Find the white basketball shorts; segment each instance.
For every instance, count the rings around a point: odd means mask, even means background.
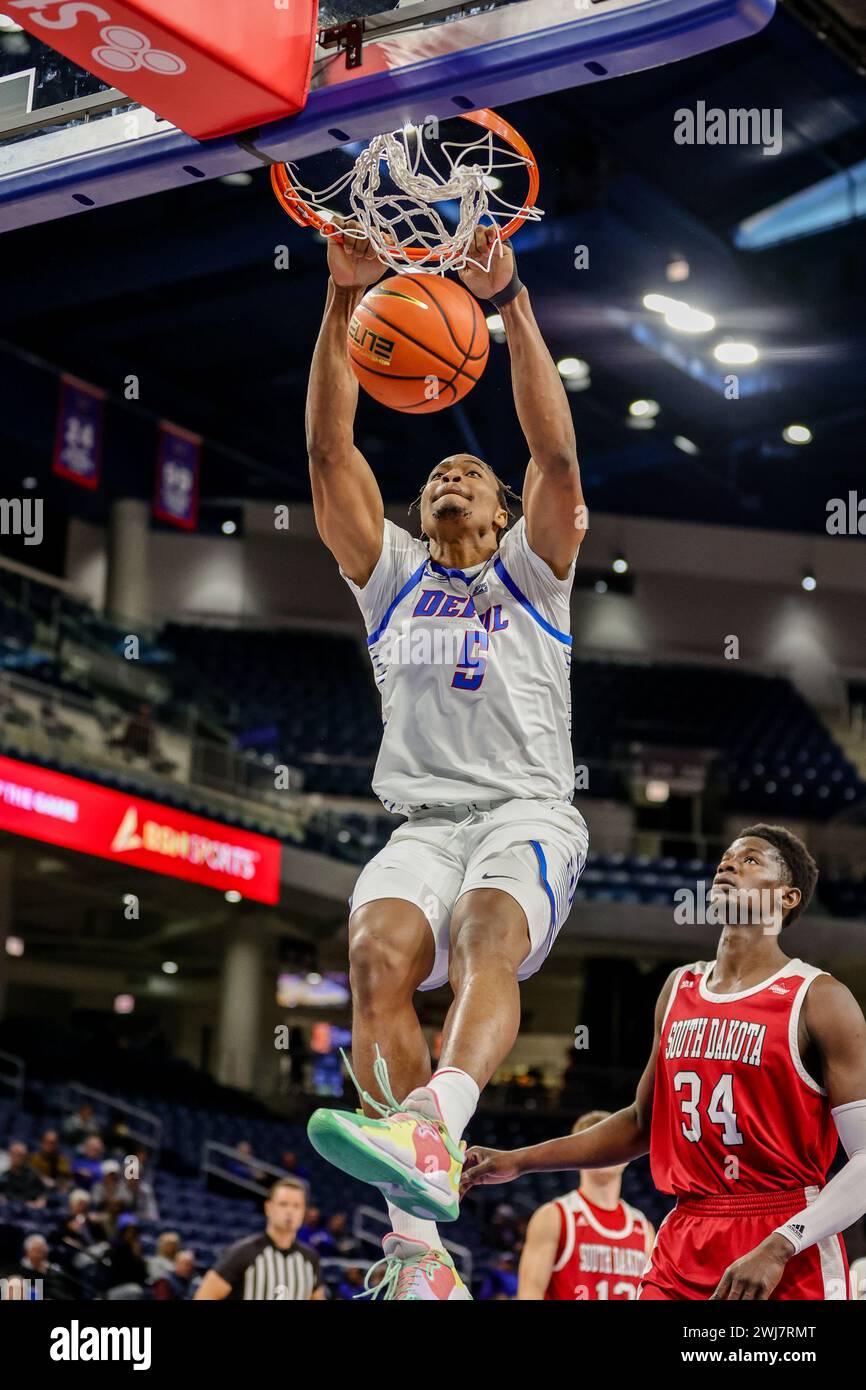
[[[463,806],[415,811],[393,833],[385,846],[361,871],[350,900],[350,913],[373,901],[395,897],[415,904],[425,914],[434,936],[436,954],[433,970],[420,988],[430,990],[447,982],[451,916],[458,899],[476,888],[494,888],[506,892],[522,906],[529,927],[530,947],[517,975],[522,981],[539,970],[568,914],[588,850],[588,831],[582,815],[567,802],[512,799],[484,809]]]

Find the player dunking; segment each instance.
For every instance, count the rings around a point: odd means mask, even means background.
[[[583,1133],[510,1153],[473,1149],[467,1157],[462,1187],[507,1181],[524,1172],[607,1166],[650,1152],[655,1185],[677,1197],[677,1205],[661,1225],[638,1296],[648,1300],[844,1299],[849,1295],[845,1255],[839,1234],[866,1212],[866,1022],[849,989],[816,968],[786,956],[762,906],[762,895],[775,898],[785,927],[809,904],[818,870],[800,839],[782,827],[757,825],[744,830],[721,860],[712,889],[712,899],[726,910],[716,961],[687,965],[671,974],[657,1004],[654,1048],[633,1104]],[[849,1161],[828,1184],[825,1180],[840,1138]]]
[[[484,1086],[513,1046],[519,1025],[519,983],[541,967],[567,914],[588,848],[585,822],[572,806],[574,771],[570,740],[569,599],[577,550],[584,531],[582,495],[570,407],[507,246],[493,255],[491,271],[467,270],[461,278],[473,293],[496,304],[507,330],[516,411],[531,454],[522,495],[523,516],[509,531],[505,489],[490,465],[468,454],[453,455],[431,469],[420,493],[421,540],[384,518],[383,502],[374,475],[352,439],[358,387],[347,359],[346,336],[354,306],[383,270],[364,240],[341,247],[330,240],[328,301],[310,372],[307,411],[308,448],[316,524],[362,609],[376,681],[382,697],[384,731],[372,786],[387,808],[408,817],[358,877],[351,905],[349,943],[353,1009],[353,1063],[366,1114],[319,1110],[310,1121],[310,1141],[338,1167],[377,1186],[387,1198],[393,1230],[385,1241],[384,1297],[446,1300],[469,1297],[443,1247],[434,1221],[457,1217],[462,1154],[459,1142]],[[445,1023],[439,1070],[432,1078],[429,1052],[414,1008],[413,992],[449,981],[455,996]],[[477,231],[475,248],[486,253],[492,232]],[[443,639],[416,644],[417,635]]]
[[[538,1209],[530,1221],[520,1262],[518,1301],[622,1301],[635,1299],[654,1237],[653,1227],[644,1214],[621,1200],[622,1176],[626,1165],[582,1171],[578,1188]],[[592,1111],[580,1117],[571,1134],[580,1134],[610,1116],[608,1111]]]

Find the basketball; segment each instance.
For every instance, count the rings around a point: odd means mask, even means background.
[[[477,300],[457,282],[433,275],[390,276],[369,289],[353,313],[348,332],[349,359],[358,381],[370,396],[392,409],[409,413],[433,413],[455,404],[470,392],[484,372],[489,350],[489,333]]]

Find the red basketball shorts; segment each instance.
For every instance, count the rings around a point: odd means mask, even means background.
[[[787,1219],[807,1205],[805,1189],[775,1193],[681,1199],[660,1226],[638,1296],[642,1300],[700,1301],[709,1299],[730,1264],[750,1252]],[[844,1300],[850,1296],[847,1260],[841,1236],[832,1236],[791,1258],[780,1281],[770,1296],[772,1300]]]

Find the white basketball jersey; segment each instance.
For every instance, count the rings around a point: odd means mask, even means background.
[[[523,518],[505,535],[496,556],[469,571],[448,570],[430,559],[426,545],[386,519],[381,557],[363,589],[347,579],[367,623],[368,646],[382,700],[384,732],[372,786],[387,810],[406,813],[419,807],[516,798],[571,801],[574,788],[569,677],[571,654],[569,598],[574,570],[563,581],[529,548]]]

